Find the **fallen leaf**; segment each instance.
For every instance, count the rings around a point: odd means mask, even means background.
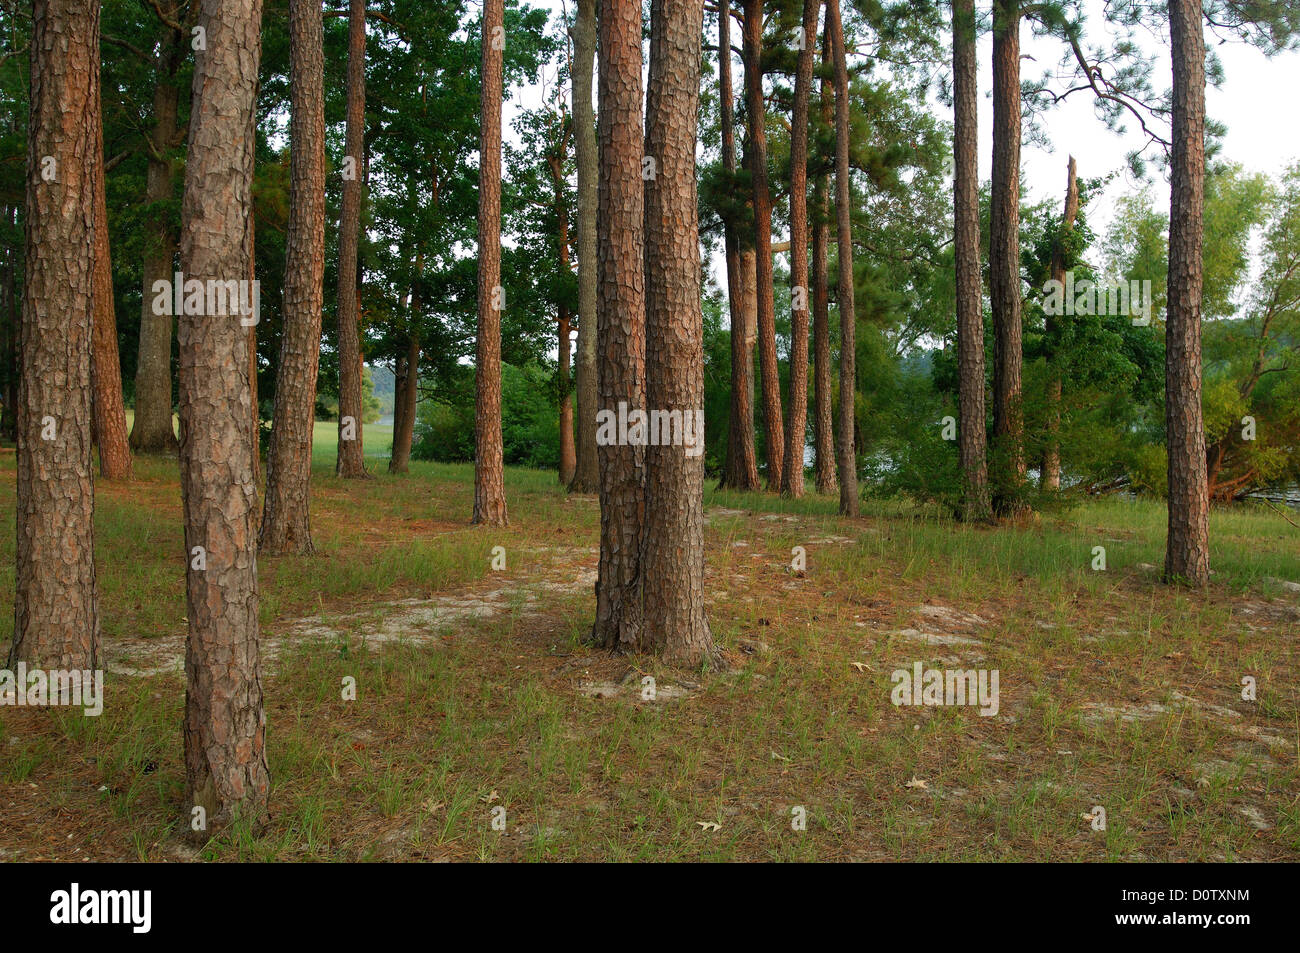
[[[494,788],[490,793],[490,794],[480,797],[480,801],[487,803],[491,803],[499,799],[498,793]]]
[[[697,821],[696,824],[702,827],[705,832],[715,832],[719,830],[721,826],[719,823],[707,821]]]
[[[917,778],[914,776],[905,784],[905,788],[928,789],[928,782]]]

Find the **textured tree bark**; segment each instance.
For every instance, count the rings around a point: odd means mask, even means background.
[[[572,79],[572,104],[575,134],[575,155],[577,167],[577,207],[579,314],[576,369],[577,437],[576,441],[577,467],[569,490],[580,493],[596,493],[600,484],[596,442],[597,376],[597,285],[596,212],[598,174],[592,80],[596,51],[597,0],[578,0],[574,32],[574,75]]]
[[[829,184],[827,175],[823,171],[816,177],[815,194],[816,217],[813,228],[812,250],[813,262],[813,328],[815,489],[820,494],[836,494],[838,490],[833,432],[832,385],[833,374],[830,341],[828,295]],[[832,85],[824,76],[820,83],[820,110],[822,122],[829,128],[834,122]],[[832,64],[829,31],[823,30],[822,57],[824,66]]]
[[[990,293],[995,336],[994,379],[994,461],[992,477],[993,510],[1002,515],[1010,515],[1022,509],[1025,468],[1021,390],[1022,360],[1021,296],[1019,269],[1019,185],[1021,130],[1020,71],[1020,0],[994,0],[993,149],[990,225]]]
[[[598,242],[598,410],[618,415],[620,402],[630,411],[646,409],[644,190],[642,178],[642,24],[640,0],[603,0],[599,22],[599,177],[597,222]],[[619,652],[638,651],[642,644],[643,613],[640,555],[644,508],[644,446],[617,441],[599,446],[601,537],[596,596],[597,605],[592,640],[596,645]]]
[[[757,328],[767,470],[767,490],[780,491],[783,468],[784,442],[778,360],[776,348],[771,239],[771,199],[769,186],[762,65],[763,0],[744,0],[743,44],[745,73],[746,112],[750,145],[755,227],[755,250],[757,293]]]
[[[976,14],[974,0],[955,0],[953,5],[954,191],[954,245],[959,371],[959,449],[963,478],[962,518],[968,522],[984,522],[992,518],[988,484],[985,390],[985,362],[979,240],[978,173]]]
[[[129,447],[121,378],[108,224],[104,162],[102,113],[100,87],[96,82],[92,91],[92,112],[88,119],[93,125],[96,145],[94,186],[95,216],[93,280],[94,288],[94,315],[92,364],[94,435],[99,454],[101,476],[111,481],[126,481],[132,478],[132,461]]]
[[[309,513],[310,475],[323,298],[325,190],[322,0],[289,0],[291,99],[290,211],[286,237],[284,327],[277,371],[275,400],[267,464],[267,477],[259,547],[266,554],[312,554]]]
[[[570,320],[568,306],[561,303],[557,322],[558,354],[558,374],[560,385],[559,427],[560,449],[558,479],[561,484],[567,487],[571,485],[577,469],[573,413],[573,396],[570,388],[571,360]]]
[[[420,353],[420,340],[413,329],[408,336],[407,354],[400,360],[400,368],[403,372],[396,395],[393,443],[389,466],[389,473],[401,474],[408,473],[418,398],[418,369]],[[414,310],[418,313],[420,296],[416,293],[412,298]]]
[[[750,306],[756,306],[753,269],[754,257],[751,249],[744,265],[735,226],[729,221],[723,224],[730,318],[731,362],[731,392],[727,455],[721,487],[747,492],[759,490],[753,423],[752,351],[754,334],[752,327],[755,317]],[[736,158],[730,30],[730,10],[728,0],[719,0],[719,86],[722,163],[730,179],[736,172]]]
[[[1164,574],[1167,581],[1203,587],[1209,580],[1207,461],[1201,399],[1202,367],[1201,349],[1202,263],[1204,195],[1205,51],[1201,5],[1195,0],[1169,0],[1173,93],[1170,226],[1166,339],[1166,426],[1168,446],[1168,531]]]
[[[347,169],[343,177],[340,216],[338,281],[339,360],[339,421],[336,466],[336,475],[347,479],[366,478],[363,444],[362,373],[359,325],[358,247],[364,152],[366,0],[350,0],[345,156],[351,160],[350,178]],[[351,417],[351,428],[344,420]]]
[[[567,487],[571,486],[576,474],[577,465],[573,415],[573,398],[571,384],[571,365],[570,312],[567,304],[561,302],[558,308],[557,327],[557,341],[559,393],[559,425],[560,455],[558,471],[559,482]],[[558,148],[547,158],[555,194],[555,208],[558,225],[558,258],[560,274],[567,274],[570,270],[569,234],[568,211],[564,196],[563,157],[567,148],[567,130],[561,130]]]
[[[27,148],[25,278],[23,286],[17,445],[17,564],[14,633],[8,668],[21,661],[38,668],[92,670],[100,667],[100,627],[93,548],[92,397],[91,364],[94,298],[93,249],[95,225],[96,134],[91,121],[99,78],[99,3],[95,0],[34,0],[30,49],[30,118]]]
[[[1055,491],[1060,489],[1060,456],[1059,435],[1061,414],[1062,380],[1057,364],[1057,355],[1048,353],[1048,379],[1046,390],[1045,440],[1040,481],[1042,489]],[[1060,240],[1064,239],[1073,228],[1078,213],[1079,203],[1075,160],[1071,155],[1068,162],[1068,177]],[[1058,244],[1054,251],[1051,266],[1051,279],[1064,283],[1066,270],[1065,249]],[[1059,318],[1049,314],[1046,318],[1048,340],[1052,340]]]
[[[838,0],[827,0],[826,29],[830,33],[835,76],[837,245],[838,249],[838,282],[837,295],[841,328],[840,390],[840,427],[838,451],[841,515],[857,516],[859,510],[855,439],[856,353],[856,314],[854,302],[853,252],[851,234],[848,79],[845,47]]]
[[[155,314],[153,286],[156,281],[173,282],[178,238],[169,215],[158,209],[145,217],[146,242],[143,263],[143,294],[134,399],[134,417],[129,440],[131,449],[139,453],[176,453],[178,449],[173,412],[172,357],[173,317],[169,310]],[[164,26],[160,52],[156,60],[153,107],[154,125],[148,136],[146,192],[146,204],[154,209],[174,196],[173,169],[166,153],[177,144],[179,90],[175,75],[188,49],[180,33]]]
[[[792,291],[789,413],[781,493],[792,498],[802,497],[804,489],[804,454],[806,439],[809,313],[807,190],[809,107],[812,85],[817,23],[822,0],[804,0],[803,21],[803,43],[798,55],[792,116],[791,153],[790,242]]]
[[[484,0],[478,234],[478,329],[476,351],[476,419],[475,492],[472,523],[494,526],[507,526],[508,520],[504,484],[503,444],[501,412],[501,374],[500,313],[504,305],[500,283],[501,111],[503,78],[504,0]]]
[[[249,378],[252,472],[255,483],[260,477],[261,439],[261,420],[260,415],[258,377],[257,329],[255,324],[248,327],[248,338],[249,360],[248,370]],[[248,267],[247,279],[251,282],[256,279],[255,232],[256,217],[254,209],[250,203],[248,233],[248,249],[247,253]],[[260,534],[260,519],[255,526]]]
[[[11,247],[4,250],[3,307],[6,320],[0,361],[4,362],[6,373],[5,390],[0,400],[3,404],[0,414],[0,434],[17,443],[17,411],[19,368],[18,362],[19,340],[21,332],[21,321],[16,284],[16,249]],[[16,209],[6,204],[3,208],[4,223],[12,228],[16,220]]]
[[[704,0],[652,0],[645,153],[655,158],[657,174],[645,184],[646,304],[646,389],[649,408],[704,419],[704,358],[696,172],[697,117]],[[642,570],[646,647],[674,663],[692,667],[720,661],[705,613],[703,520],[704,436],[700,426],[694,447],[685,446],[685,423],[680,443],[652,445],[646,448],[645,516]]]
[[[238,316],[218,317],[189,313],[178,318],[182,482],[187,570],[187,688],[184,727],[186,794],[182,825],[201,841],[239,819],[256,826],[266,815],[270,778],[265,749],[265,723],[259,649],[255,480],[252,475],[248,335]],[[184,274],[200,280],[242,280],[247,276],[256,114],[255,105],[260,49],[261,0],[201,0],[197,19],[206,36],[206,50],[196,51],[190,134],[182,211],[181,258]]]

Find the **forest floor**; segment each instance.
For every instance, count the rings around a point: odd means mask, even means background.
[[[924,508],[868,503],[860,520],[839,519],[833,498],[706,493],[706,591],[712,628],[731,665],[727,672],[674,671],[646,658],[613,657],[582,644],[593,614],[599,519],[596,499],[563,494],[551,472],[508,471],[510,528],[471,528],[472,468],[414,463],[410,475],[351,482],[334,479],[332,441],[318,448],[312,489],[314,557],[259,558],[264,679],[273,818],[261,833],[233,830],[197,850],[182,838],[181,676],[186,624],[181,506],[175,461],[140,459],[131,485],[97,485],[97,569],[107,668],[103,716],[62,709],[0,708],[0,859],[103,860],[1247,860],[1300,860],[1300,530],[1268,509],[1218,509],[1211,515],[1213,584],[1201,594],[1159,584],[1165,512],[1158,503],[1093,502],[996,529],[961,527]],[[892,672],[924,667],[999,672],[998,713],[969,706],[894,706]],[[14,531],[0,529],[0,652],[13,633]],[[14,453],[0,450],[0,512],[14,513]],[[1258,700],[1242,700],[1242,678],[1255,679]],[[1105,546],[1107,569],[1093,570],[1094,546]],[[356,701],[342,700],[345,678],[356,678]],[[505,548],[505,569],[492,570],[495,546]],[[805,548],[806,569],[792,567],[794,547]],[[644,677],[655,678],[654,699],[643,698]]]

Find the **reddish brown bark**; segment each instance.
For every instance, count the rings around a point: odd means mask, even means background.
[[[1025,462],[1023,442],[1021,288],[1020,284],[1019,223],[1021,125],[1020,74],[1020,0],[994,0],[993,149],[990,226],[990,292],[995,338],[994,375],[994,463],[991,483],[993,508],[998,514],[1009,515],[1023,509]]]
[[[959,448],[963,478],[962,518],[968,522],[987,521],[992,515],[988,484],[985,391],[985,364],[978,196],[977,71],[975,0],[955,0],[953,5],[954,191],[954,243],[959,375]]]
[[[1201,353],[1202,261],[1205,155],[1205,51],[1201,4],[1195,0],[1169,0],[1173,78],[1173,103],[1170,226],[1166,336],[1166,427],[1168,447],[1168,531],[1164,574],[1167,581],[1203,587],[1209,580],[1207,460],[1201,398],[1202,362]]]
[[[819,494],[834,494],[838,492],[833,425],[832,381],[833,377],[829,325],[828,284],[829,208],[829,178],[824,171],[816,177],[815,200],[816,212],[812,237],[813,325],[815,488]],[[824,76],[820,83],[820,120],[827,128],[834,122],[832,85]],[[831,64],[829,33],[823,29],[822,64]]]
[[[265,749],[265,724],[259,654],[256,519],[256,486],[252,471],[248,331],[237,315],[184,314],[178,318],[182,482],[187,573],[187,686],[184,728],[186,778],[182,830],[203,841],[238,819],[257,825],[266,815],[270,778]],[[189,149],[182,211],[181,258],[184,274],[202,281],[244,280],[252,266],[248,258],[261,19],[261,0],[240,4],[203,0],[197,19],[206,36],[206,49],[196,53]]]
[[[359,322],[358,250],[362,184],[365,90],[366,0],[350,0],[345,160],[350,162],[343,175],[340,217],[337,314],[339,325],[339,423],[335,475],[352,479],[366,477],[363,443],[362,367]]]
[[[826,29],[830,33],[835,76],[837,239],[838,259],[838,285],[837,292],[841,329],[840,386],[840,429],[838,447],[841,515],[857,516],[859,510],[855,439],[856,353],[856,316],[854,298],[853,252],[851,234],[848,83],[846,53],[838,0],[827,0]]]
[[[277,371],[275,402],[268,455],[264,511],[260,534],[260,549],[267,554],[312,554],[309,513],[310,479],[323,298],[325,201],[323,30],[321,0],[289,0],[291,98],[290,211],[286,237],[284,327]]]
[[[645,523],[642,562],[645,647],[671,662],[692,667],[720,660],[705,613],[703,519],[703,450],[704,358],[696,177],[696,133],[703,12],[703,0],[655,0],[652,4],[645,153],[655,159],[657,173],[646,185],[645,205],[646,289],[646,389],[649,408],[683,415],[682,441],[665,446],[661,438],[646,449]],[[700,420],[694,447],[685,445],[687,414]]]
[[[741,491],[755,491],[759,489],[753,419],[752,357],[756,303],[752,249],[742,252],[734,223],[727,221],[724,225],[724,240],[730,316],[731,384],[727,458],[720,486]],[[729,180],[736,175],[736,155],[730,31],[730,8],[728,0],[721,0],[719,7],[719,88],[722,161]]]
[[[753,189],[754,235],[757,293],[757,329],[767,471],[767,490],[780,491],[783,468],[784,442],[778,360],[776,347],[771,235],[772,203],[769,184],[762,63],[763,0],[744,0],[743,50],[744,54],[746,110],[747,115]]]
[[[93,247],[96,222],[96,133],[91,119],[99,78],[99,5],[97,0],[34,0],[30,49],[30,120],[27,151],[25,275],[22,304],[17,455],[17,560],[14,633],[8,668],[20,661],[37,668],[92,670],[100,667],[101,642],[93,548],[92,397],[91,362],[94,309]]]
[[[807,191],[807,170],[809,111],[820,0],[805,0],[802,25],[803,43],[798,55],[793,109],[791,121],[791,153],[790,242],[792,291],[789,414],[782,483],[782,494],[794,498],[802,496],[804,488],[804,454],[806,439],[809,313]]]
[[[599,176],[597,224],[598,238],[598,410],[618,414],[620,402],[629,410],[645,408],[645,306],[644,185],[642,179],[642,20],[639,0],[603,0],[599,22]],[[601,533],[593,643],[618,652],[636,651],[641,647],[643,623],[640,560],[644,511],[644,446],[616,442],[599,445]]]
[[[92,111],[88,119],[94,127],[96,145],[94,182],[95,220],[93,280],[94,290],[94,311],[92,376],[94,392],[94,435],[99,454],[101,476],[108,480],[124,481],[132,478],[132,460],[129,447],[120,366],[108,224],[103,144],[103,130],[100,88],[97,82],[92,92]]]
[[[503,74],[504,0],[484,0],[478,233],[479,254],[478,283],[478,328],[476,352],[476,434],[474,523],[503,527],[508,521],[505,493],[501,409],[501,366],[500,317],[504,304],[500,280],[501,116]]]

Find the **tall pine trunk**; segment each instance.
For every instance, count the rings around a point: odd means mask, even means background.
[[[776,346],[771,237],[772,205],[768,177],[768,164],[762,67],[763,25],[763,0],[744,0],[743,48],[744,52],[746,108],[750,149],[753,190],[754,234],[757,292],[757,328],[767,470],[767,490],[780,491],[783,468],[784,442],[778,360]]]
[[[692,667],[719,660],[705,612],[703,518],[704,459],[703,454],[704,359],[696,175],[697,114],[704,0],[654,0],[652,4],[645,153],[655,159],[656,173],[646,184],[645,207],[646,341],[646,391],[649,408],[683,414],[682,442],[649,446],[646,450],[645,524],[642,569],[646,646],[671,662]],[[685,444],[686,414],[701,421],[692,447]]]
[[[34,0],[30,48],[30,119],[27,150],[25,276],[23,287],[17,445],[17,561],[14,635],[7,668],[21,661],[38,668],[92,670],[100,667],[101,639],[93,549],[92,398],[91,364],[94,306],[93,251],[97,204],[94,197],[97,156],[92,101],[99,83],[99,0]]]
[[[572,101],[577,172],[578,289],[579,293],[576,374],[577,431],[576,444],[577,464],[570,491],[593,494],[600,488],[596,441],[597,377],[597,285],[596,214],[598,173],[592,79],[596,50],[597,0],[578,0],[574,32],[574,75],[572,79]]]
[[[92,91],[92,112],[88,120],[93,124],[96,144],[94,187],[95,215],[93,279],[94,289],[94,315],[92,364],[94,435],[99,455],[101,476],[108,480],[119,481],[129,480],[132,475],[132,460],[129,448],[121,376],[108,224],[103,142],[103,128],[100,86],[97,82]]]
[[[754,440],[751,372],[754,316],[750,306],[754,299],[753,250],[744,261],[735,224],[729,219],[724,224],[724,242],[730,318],[731,372],[730,410],[726,462],[720,486],[741,491],[754,491],[760,489]],[[722,162],[728,181],[734,181],[736,173],[736,154],[730,28],[730,8],[728,0],[719,0],[719,92]]]
[[[640,0],[603,0],[599,25],[599,178],[597,223],[598,237],[598,413],[617,415],[621,403],[630,411],[646,409],[644,189],[641,173],[644,142],[642,135],[642,21]],[[618,652],[638,651],[641,646],[643,622],[640,559],[644,504],[644,447],[614,440],[599,444],[601,530],[593,643]]]
[[[359,325],[358,254],[364,142],[366,16],[366,0],[350,0],[345,159],[340,216],[338,280],[339,398],[339,426],[335,474],[344,478],[366,477],[363,444],[362,366]]]
[[[959,448],[963,480],[962,518],[969,522],[988,521],[992,515],[988,484],[985,391],[985,362],[978,195],[977,74],[976,18],[974,0],[953,0],[954,193],[954,244],[959,376]]]
[[[173,282],[178,237],[170,213],[160,207],[174,198],[173,170],[167,154],[177,144],[179,91],[175,74],[188,50],[180,33],[164,26],[160,51],[156,57],[153,102],[154,125],[148,136],[146,184],[146,204],[150,211],[144,218],[143,292],[134,394],[134,417],[128,444],[134,451],[145,453],[176,453],[178,446],[173,417],[172,354],[173,316],[170,308],[154,310],[154,284],[159,281]]]
[[[573,397],[571,383],[571,324],[568,303],[562,300],[558,305],[557,326],[557,339],[559,395],[559,427],[560,455],[558,473],[559,482],[567,487],[572,485],[577,466],[573,414]],[[568,208],[565,200],[563,164],[568,132],[562,129],[557,150],[548,157],[548,166],[552,179],[558,228],[558,258],[559,274],[570,274],[569,227]]]
[[[408,473],[418,401],[418,372],[421,349],[417,331],[413,327],[407,335],[407,353],[399,359],[399,376],[396,385],[393,442],[388,470],[395,475]],[[419,310],[419,293],[412,295],[413,308]]]
[[[1173,81],[1173,111],[1171,171],[1171,197],[1166,338],[1166,426],[1168,446],[1168,531],[1164,574],[1167,581],[1203,587],[1209,579],[1207,458],[1201,398],[1202,360],[1201,354],[1202,262],[1205,157],[1205,51],[1201,4],[1195,0],[1169,0]]]
[[[248,335],[238,316],[185,315],[178,317],[182,483],[185,530],[188,634],[185,667],[187,686],[183,732],[186,774],[182,829],[203,841],[239,818],[255,826],[265,816],[270,783],[265,747],[265,721],[259,651],[256,519],[256,484],[253,477]],[[197,19],[206,36],[206,49],[196,52],[189,145],[182,212],[181,259],[185,274],[203,281],[243,280],[248,276],[256,113],[255,105],[260,48],[261,0],[241,4],[204,0]]]
[[[16,443],[17,436],[18,355],[21,326],[20,307],[17,294],[17,250],[12,247],[4,248],[4,270],[0,292],[3,296],[3,312],[4,322],[3,335],[0,339],[0,361],[3,365],[5,381],[4,391],[0,398],[0,434]],[[3,219],[5,226],[11,228],[15,225],[16,209],[9,205],[3,205]]]
[[[501,361],[500,318],[504,303],[500,281],[501,137],[504,31],[504,0],[484,0],[478,229],[478,328],[475,365],[476,397],[475,431],[476,435],[474,523],[503,527],[508,521],[504,485],[502,421],[501,416]]]
[[[849,114],[847,61],[838,0],[827,0],[826,30],[830,33],[835,77],[836,181],[838,272],[837,295],[841,329],[840,385],[840,429],[838,451],[841,515],[857,517],[859,510],[855,439],[856,353],[856,315],[854,301],[853,249],[851,231],[851,202],[849,151]]]
[[[990,225],[990,291],[995,338],[994,367],[994,421],[992,491],[994,511],[1008,516],[1022,509],[1025,462],[1023,441],[1021,289],[1020,284],[1019,224],[1021,120],[1020,79],[1020,0],[994,0],[993,149]]]
[[[793,109],[792,113],[790,221],[791,287],[792,291],[789,412],[782,484],[782,494],[794,498],[802,496],[804,488],[804,453],[806,437],[809,311],[807,192],[807,170],[809,114],[817,23],[821,0],[804,0],[801,47],[798,55]]]
[[[1061,417],[1062,380],[1058,365],[1059,356],[1049,351],[1047,358],[1048,379],[1046,389],[1045,437],[1040,482],[1041,489],[1053,491],[1060,490],[1061,470],[1059,436]],[[1051,261],[1051,279],[1064,285],[1067,265],[1064,243],[1075,223],[1079,206],[1075,159],[1071,156],[1068,161],[1067,188],[1061,228]],[[1047,341],[1055,341],[1058,317],[1048,314],[1046,318]]]
[[[277,372],[274,410],[268,455],[264,513],[260,534],[260,548],[267,554],[312,554],[309,513],[310,477],[323,300],[325,191],[323,33],[321,0],[289,0],[291,120],[290,203],[285,259],[284,326]]]
[[[830,210],[828,177],[824,170],[818,172],[814,194],[816,212],[812,240],[814,404],[815,487],[818,494],[834,494],[838,492],[833,425],[833,371],[831,355],[828,296],[828,258]],[[824,76],[820,83],[820,120],[828,129],[834,123],[832,85]],[[829,33],[823,29],[822,58],[824,66],[832,62]]]

